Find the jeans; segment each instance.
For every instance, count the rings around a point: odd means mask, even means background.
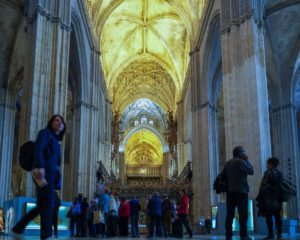
[[[277,210],[273,212],[273,213],[266,216],[266,221],[268,229],[268,234],[269,236],[273,236],[273,215],[275,219],[275,222],[277,230],[277,235],[280,236],[282,235],[282,222],[280,210]]]
[[[19,222],[13,227],[13,231],[17,233],[22,233],[25,229],[29,222],[33,220],[39,213],[40,215],[41,222],[40,227],[40,235],[41,239],[45,239],[52,236],[52,219],[54,207],[54,189],[50,188],[47,184],[45,187],[41,188],[37,187],[37,203],[36,201],[37,206],[23,216]]]
[[[180,236],[178,237],[182,238],[183,236],[183,225],[184,225],[189,235],[192,236],[193,234],[189,223],[188,216],[187,214],[179,214],[179,229],[180,227],[179,232]]]
[[[131,218],[131,231],[132,237],[139,237],[139,231],[138,222],[139,216],[137,215],[132,215]]]
[[[236,206],[238,209],[239,216],[240,232],[240,237],[242,238],[247,237],[247,229],[248,209],[248,194],[244,193],[234,192],[227,192],[226,201],[227,214],[225,222],[226,233],[226,237],[228,238],[232,237],[233,233],[232,232],[232,227]]]

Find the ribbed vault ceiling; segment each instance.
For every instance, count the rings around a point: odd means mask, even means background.
[[[141,129],[132,135],[128,141],[125,147],[125,153],[126,165],[137,166],[158,166],[162,165],[163,153],[163,148],[162,144],[157,136],[151,131],[145,129]]]
[[[116,90],[116,85],[121,88],[126,90],[131,87],[130,83],[136,80],[134,74],[127,74],[135,70],[136,65],[143,65],[145,69],[149,69],[156,63],[160,68],[160,73],[161,79],[154,80],[148,76],[144,82],[150,81],[144,91],[137,94],[133,94],[131,98],[146,97],[155,101],[165,109],[174,111],[185,79],[189,61],[189,53],[192,45],[195,41],[203,11],[205,0],[92,0],[88,0],[89,9],[93,20],[95,33],[101,38],[100,48],[101,50],[101,61],[104,74],[110,96],[113,99],[114,109],[119,110],[125,107],[121,104],[124,98],[124,94],[117,95],[121,92]],[[164,92],[161,97],[166,98],[166,93],[172,91],[173,97],[165,102],[154,98],[153,93],[156,92],[158,82],[165,82],[165,76],[172,81],[175,89],[169,83],[165,84],[172,87],[159,92]],[[133,99],[131,101],[126,99],[126,103],[130,103]],[[149,87],[153,88],[149,92]],[[137,86],[133,84],[132,88]],[[144,75],[140,74],[139,78]]]

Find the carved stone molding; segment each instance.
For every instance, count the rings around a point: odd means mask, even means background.
[[[37,18],[38,14],[39,15],[46,18],[46,19],[52,23],[56,23],[59,24],[60,28],[63,30],[68,31],[66,32],[71,32],[71,26],[67,25],[68,24],[63,23],[63,21],[61,17],[53,16],[52,13],[48,13],[44,8],[39,5],[37,5],[35,10],[32,16],[30,18],[28,15],[27,19],[27,23],[29,24],[33,24],[33,23]]]
[[[95,111],[99,111],[99,110],[95,105],[91,104],[81,101],[79,103],[75,105],[75,107],[71,110],[77,109],[81,107],[91,108],[91,109]]]
[[[295,107],[294,103],[287,103],[289,104],[285,104],[281,106],[271,109],[271,111],[269,112],[273,113],[271,114],[279,112],[286,109],[293,108],[291,109],[296,109],[296,105]]]
[[[221,3],[221,19],[222,17],[221,24],[222,24],[221,29],[221,34],[223,34],[227,32],[230,32],[231,27],[234,26],[240,26],[240,24],[254,16],[255,10],[253,4],[253,2],[248,0],[222,0]]]
[[[212,104],[208,101],[207,101],[202,104],[200,104],[192,105],[192,112],[194,112],[198,110],[200,110],[207,107],[211,109],[213,111],[218,112],[218,109]]]

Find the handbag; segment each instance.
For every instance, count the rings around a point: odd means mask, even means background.
[[[93,222],[95,224],[100,224],[101,222],[100,216],[100,212],[98,210],[94,210],[93,213],[94,217]]]
[[[216,178],[213,184],[213,189],[217,192],[215,193],[220,194],[226,192],[227,192],[227,187],[228,189],[226,178],[225,171],[225,167],[221,172]]]

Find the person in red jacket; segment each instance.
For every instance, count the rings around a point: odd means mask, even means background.
[[[124,197],[122,197],[118,213],[119,217],[119,232],[120,236],[125,237],[129,236],[128,235],[128,220],[130,216],[130,205],[126,200]]]
[[[181,190],[180,192],[181,200],[181,204],[179,205],[177,213],[179,218],[179,226],[180,230],[179,232],[180,238],[183,238],[183,226],[181,225],[184,225],[191,239],[193,236],[188,217],[189,213],[189,198],[187,195],[185,190]]]

